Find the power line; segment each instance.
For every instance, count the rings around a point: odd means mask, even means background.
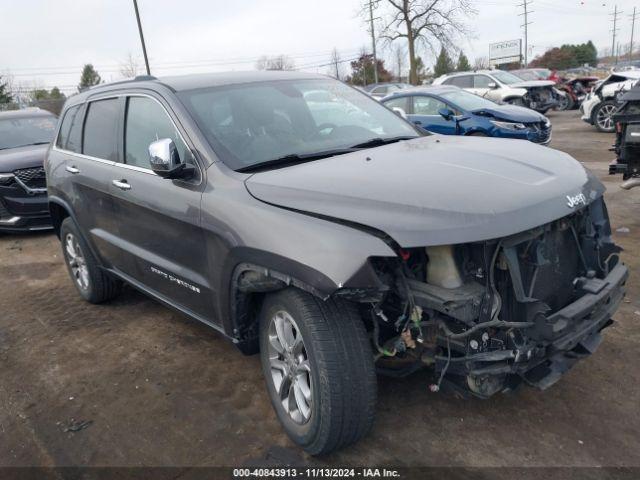
[[[609,15],[613,16],[612,20],[613,24],[612,35],[612,49],[611,51],[614,58],[614,62],[617,66],[618,61],[618,57],[616,49],[616,35],[618,30],[617,26],[618,16],[624,12],[619,11],[616,4],[614,8],[614,12]]]
[[[634,7],[633,14],[631,15],[630,16],[632,20],[631,38],[630,42],[629,55],[629,61],[633,61],[633,54],[634,38],[635,22],[637,14],[636,13],[636,7]]]
[[[534,22],[528,22],[528,15],[534,12],[529,10],[529,6],[533,3],[532,0],[523,0],[523,3],[518,5],[518,7],[523,7],[523,13],[519,14],[519,16],[524,16],[524,24],[521,26],[524,27],[524,38],[525,42],[524,55],[524,64],[526,68],[528,65],[528,26]]]

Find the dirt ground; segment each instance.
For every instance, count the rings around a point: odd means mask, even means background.
[[[640,269],[640,189],[626,193],[619,188],[620,178],[606,175],[613,135],[602,134],[580,121],[578,112],[550,113],[554,128],[553,147],[568,152],[596,172],[608,186],[607,198],[616,240],[625,250],[623,258],[632,271],[627,297],[597,353],[579,364],[548,392],[526,389],[486,401],[464,400],[428,391],[429,375],[423,372],[402,380],[380,378],[377,417],[373,432],[359,444],[318,460],[301,453],[283,433],[272,410],[263,383],[258,357],[245,357],[212,329],[182,316],[130,289],[113,303],[95,307],[80,301],[62,263],[59,243],[53,234],[0,236],[0,466],[238,466],[280,462],[321,465],[538,466],[640,466],[640,284],[635,273]]]

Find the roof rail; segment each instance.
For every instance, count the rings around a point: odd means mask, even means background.
[[[156,77],[152,75],[138,75],[132,80],[137,81],[144,81],[157,80],[157,77]]]

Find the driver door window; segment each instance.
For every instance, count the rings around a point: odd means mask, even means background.
[[[179,135],[173,123],[162,106],[155,100],[148,97],[137,97],[133,96],[128,98],[125,131],[125,163],[131,165],[143,168],[150,169],[148,147],[152,142],[169,137],[175,143],[182,162],[187,161],[191,155],[189,150]]]
[[[417,96],[413,98],[413,112],[415,115],[426,116],[439,116],[439,109],[448,108],[446,104],[436,99],[431,97],[421,96]]]

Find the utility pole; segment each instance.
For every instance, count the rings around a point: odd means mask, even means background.
[[[529,10],[529,6],[534,2],[531,0],[523,0],[522,4],[518,5],[518,7],[523,7],[523,13],[518,15],[524,17],[524,24],[521,26],[524,27],[524,38],[525,42],[524,49],[524,66],[527,67],[528,65],[528,26],[534,22],[528,22],[528,15],[535,12]]]
[[[150,70],[147,54],[145,42],[139,13],[137,2],[137,0],[133,0],[134,7],[136,16],[139,33],[140,38],[142,46],[143,53],[145,64],[147,75],[151,75]]]
[[[374,24],[374,16],[373,18],[374,4],[373,6],[375,0],[368,0],[368,4],[370,20],[370,28],[372,40],[372,46],[374,66],[374,83],[378,83],[377,61],[376,44]]]
[[[636,17],[636,7],[634,7],[633,14],[630,16],[632,20],[631,39],[630,41],[629,58],[630,63],[633,59],[634,36],[635,23]]]
[[[618,59],[616,48],[616,35],[618,30],[617,25],[618,16],[624,12],[617,10],[617,5],[614,6],[614,11],[611,15],[613,16],[612,23],[613,21],[612,38],[612,55],[614,58],[614,64],[617,65]]]

